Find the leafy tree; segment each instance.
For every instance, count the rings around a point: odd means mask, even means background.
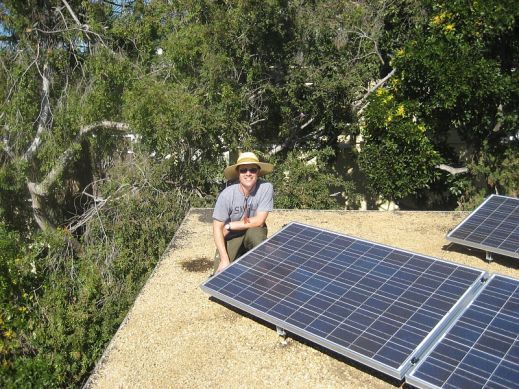
[[[30,1],[5,1],[1,22],[6,32],[0,58],[4,94],[1,134],[2,140],[2,166],[10,170],[14,168],[23,175],[27,188],[23,196],[30,195],[34,219],[41,229],[55,228],[63,217],[55,191],[65,193],[64,187],[59,188],[60,179],[65,178],[81,183],[83,179],[80,175],[86,173],[68,169],[81,150],[87,147],[85,140],[93,131],[104,128],[113,131],[127,131],[126,125],[106,120],[106,118],[116,119],[118,115],[118,101],[123,83],[128,79],[128,68],[124,68],[124,59],[114,53],[104,40],[101,32],[92,29],[90,25],[100,27],[101,21],[109,18],[110,8],[103,3],[91,4],[80,1],[52,1],[48,2]],[[19,205],[8,203],[10,208],[3,212],[6,218],[18,213],[11,210]],[[8,220],[13,226],[17,221]]]
[[[408,113],[414,108],[396,102],[394,97],[386,88],[379,88],[376,93],[371,99],[365,113],[366,124],[363,130],[365,144],[360,154],[359,163],[361,168],[367,176],[369,184],[372,190],[390,200],[398,200],[428,186],[434,177],[435,166],[440,162],[440,157],[427,137],[425,124],[419,122]]]
[[[426,3],[427,23],[422,30],[415,30],[415,37],[393,54],[392,65],[397,71],[386,88],[394,103],[385,106],[373,101],[374,107],[366,111],[366,152],[362,160],[372,186],[390,187],[395,177],[387,180],[386,170],[377,171],[374,156],[382,144],[386,144],[395,135],[391,130],[377,139],[372,137],[373,129],[379,125],[378,117],[390,117],[395,107],[405,107],[406,116],[426,127],[423,142],[429,143],[431,148],[441,156],[441,160],[430,158],[430,152],[423,153],[423,148],[417,147],[421,154],[418,158],[421,166],[429,165],[428,172],[420,168],[418,174],[409,176],[409,190],[396,193],[395,199],[399,199],[424,187],[433,181],[437,175],[430,168],[434,163],[445,162],[437,166],[454,174],[467,169],[456,169],[452,167],[466,164],[471,181],[460,175],[454,179],[445,174],[439,177],[443,180],[442,190],[451,187],[451,194],[457,196],[460,202],[467,201],[481,189],[512,195],[519,184],[514,177],[513,169],[518,158],[517,113],[518,86],[515,68],[518,62],[517,27],[517,8],[513,2],[508,1],[497,3],[489,1],[469,3],[458,1]],[[393,167],[405,165],[410,156],[405,153],[396,153],[389,165]],[[456,178],[464,182],[465,187],[460,193]],[[379,193],[389,196],[387,192],[378,187]],[[382,138],[384,142],[372,142]]]

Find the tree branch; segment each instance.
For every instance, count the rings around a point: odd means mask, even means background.
[[[70,6],[66,0],[62,0],[63,5],[64,4],[68,11],[71,16],[78,26],[83,27],[88,27],[88,26],[81,24],[81,23]]]
[[[497,108],[497,120],[495,125],[492,131],[495,132],[499,132],[503,123],[503,106],[504,105],[500,104],[499,105]]]
[[[368,89],[367,93],[360,99],[353,103],[353,108],[360,111],[359,107],[363,104],[364,101],[375,91],[384,84],[390,78],[395,74],[396,70],[397,69],[393,69],[393,70],[380,80],[372,87]]]
[[[75,145],[79,144],[84,137],[91,132],[100,128],[112,130],[125,133],[130,129],[129,125],[125,123],[108,121],[102,121],[93,123],[82,128],[76,136],[74,140],[67,150],[65,150],[53,168],[41,183],[36,185],[34,189],[36,193],[43,196],[47,194],[52,185],[63,171],[73,156],[75,151]]]
[[[455,168],[445,164],[439,164],[441,165],[437,165],[436,168],[443,170],[453,175],[462,174],[462,173],[466,173],[468,172],[468,168],[467,167]]]
[[[303,129],[313,122],[315,118],[312,118],[309,120],[300,127],[300,129]]]
[[[50,103],[49,99],[50,91],[50,82],[49,75],[50,71],[47,63],[44,63],[43,70],[40,74],[42,78],[42,93],[40,113],[38,117],[38,126],[36,134],[31,144],[21,159],[28,161],[27,160],[31,159],[37,150],[41,143],[41,137],[43,133],[47,130],[48,122],[50,114]]]

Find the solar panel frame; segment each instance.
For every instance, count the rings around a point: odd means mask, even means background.
[[[439,339],[425,352],[420,360],[405,378],[406,382],[415,387],[425,389],[466,387],[499,388],[519,388],[519,280],[503,275],[493,274],[479,290],[473,298],[451,322]],[[502,301],[493,312],[493,307],[499,299],[496,295],[497,287],[492,283],[497,280],[515,284],[515,294],[501,293]],[[428,375],[427,371],[432,369],[434,376]]]
[[[267,313],[268,309],[261,310],[236,299],[240,292],[236,293],[233,297],[206,286],[211,282],[212,277],[201,285],[202,290],[227,303],[285,330],[361,363],[402,381],[407,371],[413,367],[413,360],[421,355],[439,336],[450,321],[452,316],[457,314],[467,302],[472,299],[481,283],[480,279],[486,274],[484,271],[453,263],[436,258],[415,253],[408,251],[335,232],[320,228],[310,226],[300,223],[290,222],[279,231],[261,244],[238,259],[216,276],[225,277],[226,273],[239,266],[242,260],[248,256],[254,255],[255,251],[261,250],[261,247],[292,226],[297,226],[308,229],[312,229],[350,239],[361,244],[367,244],[377,248],[389,250],[394,252],[406,254],[411,258],[424,258],[435,263],[441,263],[476,272],[475,279],[448,311],[433,327],[427,334],[414,349],[398,367],[392,367],[387,364],[373,359],[354,350],[347,348],[309,331],[301,327],[280,319]],[[319,319],[319,315],[312,319]],[[400,329],[404,330],[404,324]]]
[[[453,229],[447,234],[446,239],[455,243],[493,253],[515,258],[519,258],[519,199],[511,197],[493,194],[485,199],[482,203]],[[497,210],[492,211],[492,213],[484,218],[499,224],[494,227],[485,226],[484,222],[475,222],[488,207],[496,200],[510,201],[516,204],[512,215],[510,215],[492,219],[491,217]],[[505,239],[497,234],[498,227],[505,227],[511,230]],[[481,235],[480,242],[468,240],[466,236]],[[505,243],[509,244],[510,249],[504,249],[491,244],[493,242],[501,246]],[[471,231],[469,234],[464,231]],[[474,223],[474,227],[470,226]],[[483,242],[488,241],[488,244]]]

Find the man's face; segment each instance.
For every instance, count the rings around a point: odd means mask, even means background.
[[[259,167],[254,164],[247,164],[238,166],[239,179],[240,183],[245,187],[250,189],[256,184],[258,176],[259,171]]]

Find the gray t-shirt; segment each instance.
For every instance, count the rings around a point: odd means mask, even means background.
[[[242,219],[247,207],[248,217],[252,217],[256,215],[257,211],[267,211],[269,212],[273,210],[273,187],[271,183],[262,180],[258,180],[254,191],[250,195],[247,201],[247,206],[245,197],[240,190],[240,185],[236,184],[230,185],[221,192],[217,200],[212,217],[216,220],[227,223],[231,221],[237,221]]]

